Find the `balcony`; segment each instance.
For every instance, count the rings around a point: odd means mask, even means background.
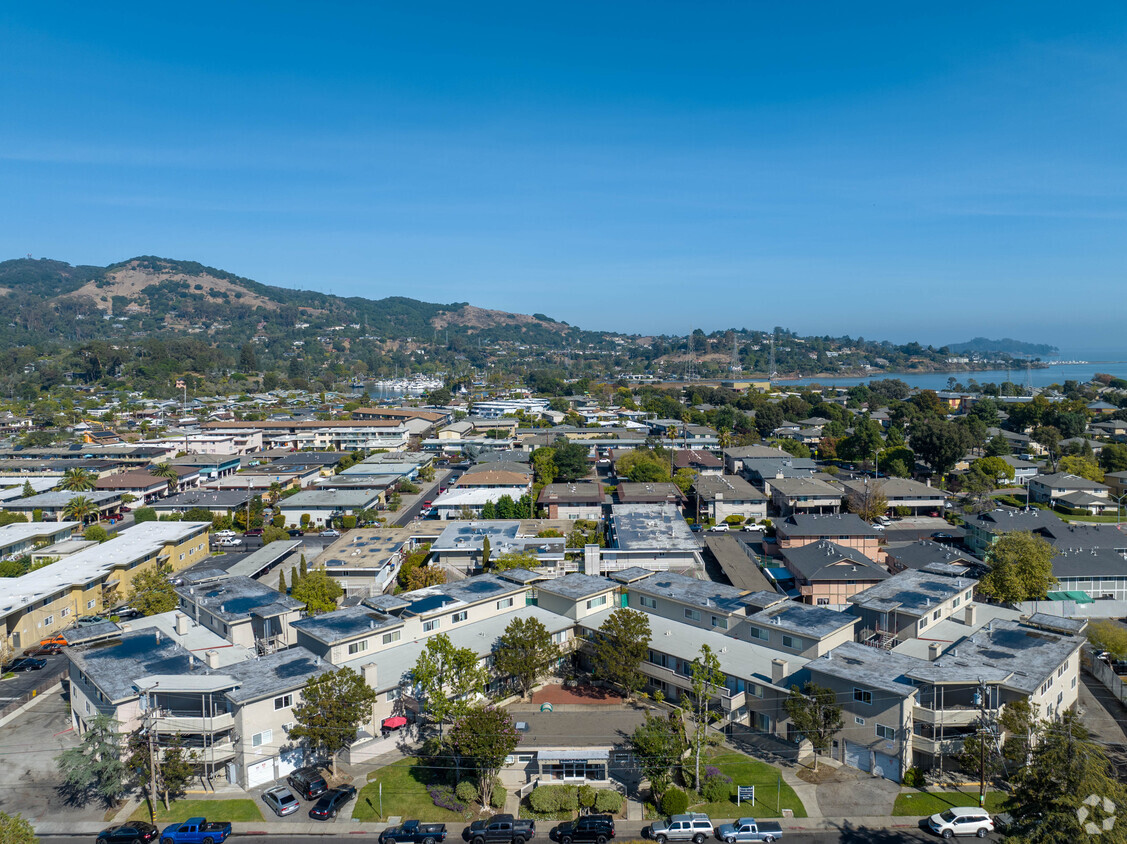
[[[234,717],[232,713],[220,713],[214,716],[188,716],[159,714],[155,720],[155,729],[160,733],[180,733],[191,734],[220,732],[234,728]]]
[[[933,755],[952,755],[961,752],[964,742],[963,738],[939,739],[932,739],[919,735],[912,735],[912,749]]]
[[[923,705],[916,705],[913,710],[913,717],[915,721],[928,724],[938,724],[950,726],[967,726],[975,723],[980,718],[982,711],[979,707],[951,705],[941,709],[933,709]],[[986,709],[987,717],[997,717],[1000,711],[996,709]]]

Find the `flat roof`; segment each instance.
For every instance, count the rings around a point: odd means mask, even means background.
[[[121,493],[109,491],[89,490],[85,491],[55,491],[42,493],[26,498],[19,499],[5,503],[5,509],[22,511],[35,509],[56,510],[65,508],[73,498],[84,497],[89,499],[91,503],[99,506],[119,501],[121,497]]]
[[[628,588],[641,593],[671,599],[688,605],[711,609],[718,609],[732,613],[742,613],[744,605],[742,599],[744,591],[735,587],[709,580],[703,580],[672,572],[656,572],[643,579],[630,583]]]
[[[325,490],[305,490],[279,502],[279,507],[290,511],[304,508],[323,509],[327,508],[344,509],[364,508],[378,500],[379,495],[370,490],[364,489],[347,489]]]
[[[290,556],[302,547],[302,542],[295,540],[282,540],[272,542],[258,549],[237,562],[226,571],[230,576],[239,576],[256,577],[265,569]]]
[[[554,579],[544,581],[538,585],[538,591],[557,595],[572,600],[581,600],[618,587],[614,581],[604,577],[592,576],[580,573],[570,573]]]
[[[940,575],[921,569],[910,569],[891,576],[886,580],[848,598],[849,602],[861,608],[882,612],[892,611],[917,616],[926,615],[936,606],[977,585],[977,579],[965,577],[951,577]]]
[[[301,619],[292,623],[291,627],[329,646],[365,635],[376,630],[402,626],[403,620],[361,604],[353,607],[347,607],[313,617]]]
[[[854,513],[822,515],[810,514],[794,514],[779,522],[776,528],[787,537],[859,536],[879,538],[880,532]]]
[[[148,505],[157,510],[186,510],[195,507],[203,507],[209,509],[236,509],[246,504],[255,494],[251,491],[236,488],[228,490],[188,490],[163,499],[159,499]]]
[[[919,667],[922,661],[911,657],[853,642],[847,642],[835,648],[824,657],[810,661],[806,667],[815,677],[820,674],[870,689],[882,691],[897,699],[914,697],[917,691],[908,678],[908,674]],[[874,709],[877,703],[874,699]]]
[[[138,696],[134,683],[136,678],[159,674],[187,674],[192,670],[192,653],[167,633],[154,629],[142,629],[123,633],[119,639],[68,648],[64,651],[78,669],[89,677],[94,684],[112,701],[119,701]]]
[[[658,504],[613,504],[611,519],[615,548],[628,551],[658,549],[666,551],[688,551],[699,554],[701,546],[676,506],[667,502]]]
[[[791,600],[786,600],[747,616],[747,622],[767,628],[777,628],[819,640],[846,627],[854,627],[859,620],[854,616],[825,607],[806,604]]]
[[[79,522],[72,521],[64,522],[16,522],[0,527],[0,549],[33,540],[47,539],[65,532],[71,532],[79,526]]]
[[[188,585],[177,587],[176,592],[188,602],[195,604],[227,622],[238,621],[249,618],[253,614],[261,614],[265,610],[270,615],[279,614],[273,611],[275,607],[282,612],[301,609],[304,604],[248,577],[242,576],[228,576],[213,582],[208,582],[193,586]]]
[[[771,584],[759,569],[758,565],[742,550],[745,546],[733,537],[725,535],[709,535],[704,538],[706,546],[729,581],[738,589],[758,591],[772,589]]]

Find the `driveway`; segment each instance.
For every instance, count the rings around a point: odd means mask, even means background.
[[[891,816],[894,802],[901,789],[900,784],[845,766],[838,766],[832,777],[819,783],[816,788],[817,806],[821,817]]]
[[[18,812],[33,823],[45,821],[101,821],[105,810],[100,804],[93,803],[86,807],[69,806],[55,789],[59,779],[55,758],[62,750],[77,746],[78,741],[70,725],[69,702],[62,691],[47,696],[0,729],[0,757],[6,762],[0,769],[0,810],[10,813]]]

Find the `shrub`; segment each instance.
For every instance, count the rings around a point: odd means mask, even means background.
[[[507,798],[507,790],[499,783],[495,783],[491,789],[490,800],[490,805],[496,809],[503,809]]]
[[[529,796],[530,804],[535,812],[544,814],[557,813],[567,811],[575,813],[578,809],[578,789],[574,786],[558,784],[542,785],[534,789]]]
[[[591,809],[595,804],[597,794],[596,789],[592,786],[585,784],[578,788],[577,794],[578,804],[581,809]]]
[[[610,789],[600,789],[597,793],[595,805],[596,812],[603,813],[617,814],[622,810],[623,800],[623,796],[617,791]]]
[[[925,779],[923,771],[917,767],[912,767],[905,770],[902,779],[902,785],[914,788],[922,788],[925,783]]]
[[[43,512],[41,508],[37,508],[32,510],[32,522],[42,522],[43,518]]]
[[[272,523],[274,527],[281,528],[285,528],[286,526],[285,516],[281,513],[276,513],[272,518]]]
[[[700,790],[706,801],[710,803],[716,803],[728,800],[731,795],[732,779],[714,766],[707,766],[703,778],[703,784]]]
[[[903,518],[904,517],[911,516],[912,512],[911,508],[904,506],[897,506],[893,508],[893,512],[895,516]]]
[[[469,780],[463,780],[458,782],[455,788],[455,795],[461,801],[467,803],[472,803],[478,795],[478,790],[476,784]]]
[[[449,786],[435,785],[430,785],[427,789],[433,803],[436,807],[459,813],[464,813],[467,809],[467,805],[459,801],[455,795],[453,790]]]
[[[677,787],[670,787],[662,797],[661,804],[661,809],[663,814],[668,815],[678,814],[686,812],[688,808],[688,797],[685,791]]]
[[[357,517],[354,515],[345,515],[342,519],[342,525],[343,529],[348,530],[355,529],[357,522]]]
[[[149,506],[136,509],[133,514],[135,523],[140,523],[153,521],[157,521],[157,515],[155,510]]]
[[[83,538],[88,541],[103,542],[109,540],[109,534],[105,527],[98,525],[91,525],[84,530]]]
[[[308,527],[311,521],[311,516],[307,513],[303,513],[300,517],[300,522],[303,528]]]
[[[734,514],[729,516],[724,519],[724,523],[732,526],[741,525],[744,521],[744,517]]]

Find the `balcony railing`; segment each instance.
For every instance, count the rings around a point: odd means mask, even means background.
[[[225,731],[234,728],[234,717],[232,713],[220,713],[213,716],[198,716],[174,715],[161,713],[156,716],[154,725],[156,730],[161,733],[209,733]]]

